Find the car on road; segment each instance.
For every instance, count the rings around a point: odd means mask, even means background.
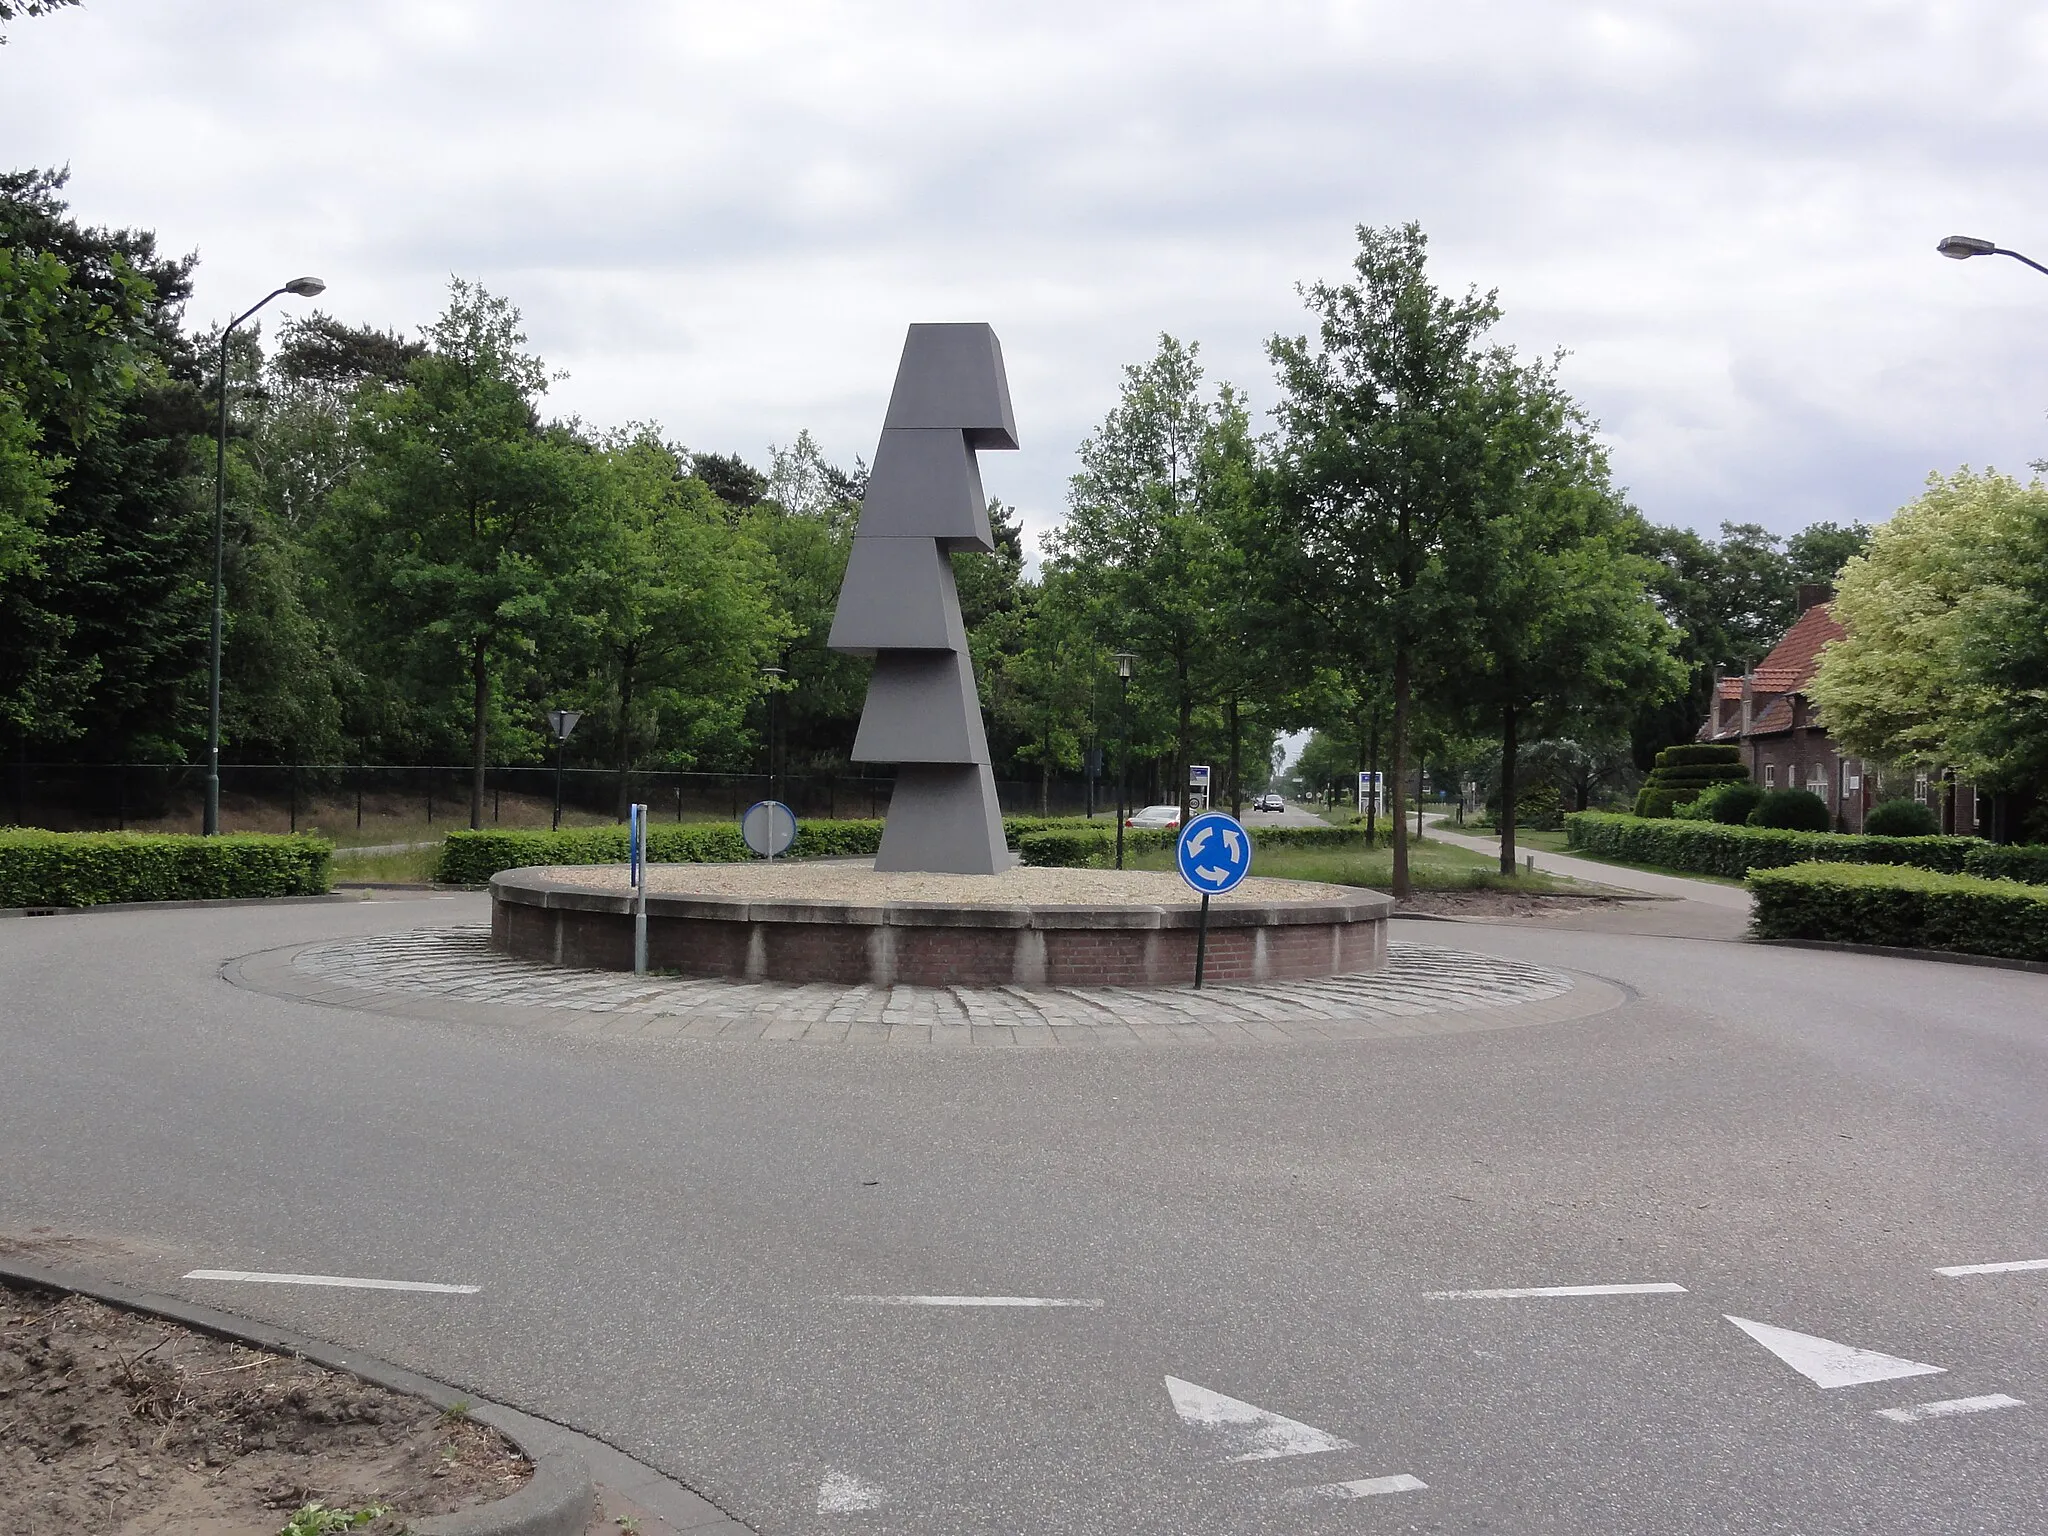
[[[1125,822],[1126,828],[1147,828],[1177,830],[1181,824],[1181,815],[1178,805],[1167,804],[1147,806],[1137,810],[1127,817]]]
[[[1282,796],[1276,793],[1267,792],[1257,797],[1253,805],[1254,810],[1265,812],[1278,812],[1286,810],[1285,803]]]

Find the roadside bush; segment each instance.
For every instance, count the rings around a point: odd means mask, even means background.
[[[1831,828],[1832,818],[1824,800],[1805,789],[1784,788],[1765,792],[1746,820],[1746,825],[1768,829],[1815,832],[1826,832]]]
[[[1880,802],[1867,813],[1863,830],[1869,835],[1902,836],[1934,836],[1940,833],[1939,821],[1933,810],[1921,802],[1904,797]]]
[[[1999,845],[1984,844],[1970,849],[1964,860],[1964,872],[1986,878],[2001,878],[2039,885],[2048,885],[2048,844]]]
[[[1762,797],[1763,791],[1751,781],[1723,781],[1710,786],[1688,805],[1674,808],[1672,815],[1678,819],[1713,822],[1724,825],[1742,825]]]
[[[1753,924],[1757,937],[1837,942],[1939,950],[2048,962],[2048,887],[1900,867],[1878,868],[1811,862],[1757,873],[1748,880],[1755,897]]]
[[[501,870],[539,865],[567,865],[626,862],[629,853],[627,828],[618,825],[553,831],[455,831],[443,840],[434,878],[443,884],[481,886]],[[735,823],[653,824],[648,831],[648,858],[662,863],[737,862],[752,858]],[[871,856],[879,846],[882,824],[879,820],[801,820],[789,857]]]
[[[1741,879],[1753,869],[1776,868],[1808,861],[1917,866],[1947,873],[1961,873],[1970,852],[1990,847],[1976,839],[1960,837],[1906,838],[1772,829],[1673,819],[1654,820],[1599,812],[1581,812],[1566,816],[1567,847],[1599,856],[1693,872]]]
[[[211,899],[319,894],[331,889],[331,843],[318,837],[241,834],[213,837],[128,833],[62,833],[28,829],[0,829],[0,907],[75,907],[117,902]]]
[[[1024,865],[1036,867],[1106,867],[1114,863],[1115,827],[1085,824],[1026,834],[1017,843]],[[1327,849],[1364,849],[1368,846],[1363,825],[1346,827],[1248,827],[1254,850],[1287,847]],[[1173,847],[1179,835],[1160,829],[1126,829],[1125,837],[1126,854],[1155,851]],[[1384,822],[1376,828],[1371,847],[1390,847],[1393,832]]]

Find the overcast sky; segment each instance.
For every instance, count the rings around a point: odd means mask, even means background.
[[[87,0],[84,9],[14,24],[0,58],[0,139],[13,166],[70,164],[74,209],[88,221],[152,226],[169,249],[200,252],[192,323],[211,324],[301,271],[327,279],[324,307],[347,320],[415,330],[437,312],[450,274],[477,279],[521,305],[535,349],[566,372],[552,407],[601,425],[651,419],[687,445],[755,460],[808,426],[836,459],[870,456],[907,321],[988,319],[1004,343],[1024,450],[983,456],[985,480],[1040,530],[1059,514],[1076,446],[1163,329],[1200,343],[1211,372],[1272,403],[1265,338],[1307,328],[1294,284],[1345,275],[1358,223],[1422,222],[1442,284],[1498,288],[1507,341],[1570,351],[1566,379],[1604,426],[1618,476],[1650,518],[1699,526],[1884,518],[1934,469],[1990,464],[2017,471],[2048,452],[2048,279],[2004,258],[1952,264],[1933,252],[1942,234],[1979,233],[2048,260],[2048,8],[2036,3],[1443,3],[836,3],[472,0]]]

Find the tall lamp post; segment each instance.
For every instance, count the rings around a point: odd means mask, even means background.
[[[768,680],[767,773],[768,787],[767,798],[772,801],[778,798],[775,791],[777,700],[780,690],[780,680],[787,675],[786,669],[780,666],[764,666],[760,671]]]
[[[225,450],[228,388],[227,377],[229,337],[235,328],[277,297],[286,293],[311,298],[323,292],[326,284],[318,277],[300,277],[287,282],[228,323],[220,335],[219,393],[216,466],[216,502],[213,547],[213,598],[210,653],[210,694],[208,740],[208,766],[203,831],[206,836],[218,835],[220,790],[219,765],[221,672],[223,625],[223,563]]]
[[[1120,683],[1120,718],[1121,740],[1119,765],[1115,863],[1118,871],[1124,868],[1124,854],[1128,764],[1130,731],[1129,726],[1128,694],[1135,654],[1118,651],[1115,655]]]
[[[2048,274],[2048,267],[2019,252],[1997,246],[1994,242],[1977,237],[1952,235],[1941,240],[1936,247],[1939,253],[1952,259],[1965,260],[1978,256],[1999,255],[2010,257],[2044,274]]]
[[[557,708],[549,711],[546,718],[557,742],[557,750],[552,829],[558,831],[561,824],[563,793],[564,761],[566,744],[582,716],[582,712]]]

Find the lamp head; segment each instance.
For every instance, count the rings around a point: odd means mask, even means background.
[[[284,291],[300,297],[314,297],[325,291],[326,286],[323,280],[312,276],[303,276],[291,280],[284,284]]]
[[[1133,674],[1133,664],[1136,658],[1134,653],[1124,652],[1116,652],[1114,659],[1116,660],[1118,676],[1122,679],[1129,680]]]
[[[1995,242],[1977,237],[1961,235],[1951,235],[1941,240],[1936,247],[1939,253],[1952,259],[1962,260],[1981,255],[1995,254],[1997,250]]]

